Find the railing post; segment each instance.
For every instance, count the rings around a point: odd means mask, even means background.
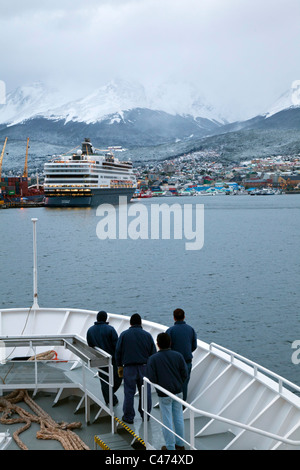
[[[144,441],[146,445],[146,450],[148,446],[148,416],[146,412],[148,409],[148,402],[147,389],[147,385],[144,380],[142,388],[143,392],[142,393],[143,401],[142,405],[144,420]]]
[[[38,309],[39,307],[38,303],[37,282],[37,253],[36,232],[36,223],[38,219],[36,218],[32,218],[33,226],[33,309]]]
[[[35,372],[35,393],[37,393],[38,385],[38,379],[37,360],[36,347],[33,348],[32,342],[30,342],[30,346],[34,352],[34,356]]]
[[[87,394],[86,385],[86,380],[85,365],[83,361],[81,360],[80,360],[82,368],[82,374],[83,388],[84,394],[85,412],[85,421],[87,424],[90,420],[90,409],[89,398]]]
[[[195,429],[194,416],[195,418],[194,412],[191,408],[189,411],[190,411],[190,449],[193,449],[195,446]]]
[[[113,396],[114,378],[112,361],[112,357],[110,355],[109,359],[108,372],[108,377],[109,397],[109,406],[111,417],[111,425],[112,433],[113,435],[115,431],[114,420],[113,401]]]

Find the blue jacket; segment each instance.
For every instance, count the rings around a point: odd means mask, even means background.
[[[166,332],[170,335],[171,339],[171,348],[172,350],[180,352],[183,356],[186,362],[191,362],[193,357],[192,353],[197,347],[197,336],[195,330],[189,325],[187,325],[185,321],[176,321],[173,326],[169,328]]]
[[[118,339],[118,335],[115,329],[106,322],[100,321],[102,322],[95,322],[94,325],[89,328],[87,332],[87,342],[90,347],[98,347],[110,354],[114,358],[115,354],[115,350]]]
[[[188,371],[186,363],[181,353],[167,349],[165,350],[161,350],[149,358],[147,365],[147,373],[146,375],[151,382],[161,386],[173,394],[177,394],[182,392],[182,386],[188,375]],[[157,391],[158,396],[166,396],[162,391],[158,390]]]
[[[134,365],[141,364],[146,364],[149,357],[156,352],[156,348],[152,337],[150,333],[142,329],[142,326],[138,325],[133,325],[128,329],[121,333],[117,343],[116,350],[116,361],[118,366]]]

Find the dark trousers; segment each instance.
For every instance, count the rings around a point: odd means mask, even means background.
[[[124,392],[123,415],[124,419],[131,421],[133,421],[135,415],[134,404],[134,397],[137,387],[139,394],[139,403],[138,410],[143,418],[143,414],[141,400],[141,390],[143,383],[143,378],[146,373],[146,365],[126,365],[123,370],[124,386]],[[152,407],[151,396],[151,387],[147,383],[147,411],[150,412]]]
[[[101,388],[103,396],[104,399],[106,404],[109,404],[109,385],[103,381],[109,382],[109,376],[102,372],[106,372],[108,375],[109,369],[108,367],[104,367],[100,369],[99,369],[98,373],[100,380]],[[122,382],[122,377],[121,379],[118,375],[118,368],[115,362],[113,360],[113,378],[114,382],[113,391],[113,405],[114,405],[118,402],[117,398],[115,394],[119,388]]]
[[[191,371],[192,367],[192,363],[186,363],[188,370],[188,376],[184,383],[183,384],[182,391],[183,389],[183,400],[186,401],[187,397],[188,385],[190,378]]]

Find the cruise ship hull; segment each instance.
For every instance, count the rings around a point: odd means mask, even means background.
[[[64,195],[45,194],[45,206],[50,207],[96,207],[102,204],[110,204],[115,205],[119,204],[119,196],[127,197],[127,202],[129,202],[133,195],[135,188],[100,188],[98,189],[93,189],[90,195],[85,196],[72,194]]]

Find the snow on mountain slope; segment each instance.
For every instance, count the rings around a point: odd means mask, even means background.
[[[53,106],[58,106],[58,104],[62,102],[62,95],[58,92],[54,90],[46,88],[45,85],[40,82],[36,82],[29,85],[26,85],[18,88],[12,92],[8,93],[5,105],[0,106],[0,124],[7,124],[12,125],[20,123],[40,113],[44,113]]]
[[[295,80],[292,84],[291,88],[281,96],[267,112],[266,115],[267,118],[281,111],[291,108],[300,106],[300,80]]]
[[[99,88],[87,96],[83,98],[63,105],[57,108],[53,108],[45,114],[44,112],[44,117],[51,119],[65,119],[66,121],[83,122],[90,124],[100,121],[112,114],[118,113],[122,116],[123,111],[139,107],[146,107],[146,95],[143,86],[138,84],[133,84],[119,80],[115,80],[106,85]]]
[[[99,122],[111,116],[111,123],[120,122],[123,118],[123,112],[137,108],[146,108],[165,112],[172,115],[191,116],[195,118],[203,118],[224,123],[225,119],[197,93],[196,88],[189,84],[166,83],[155,88],[146,90],[143,85],[122,80],[115,80],[97,89],[85,97],[68,102],[63,94],[50,90],[40,82],[27,86],[22,86],[7,95],[6,105],[0,106],[0,123],[13,125],[35,117],[43,117],[53,120],[65,120],[65,122],[83,122],[88,124]]]
[[[196,86],[188,82],[181,82],[171,81],[146,89],[142,84],[116,79],[105,85],[98,88],[87,96],[70,101],[64,93],[52,89],[39,82],[20,87],[7,95],[5,105],[0,105],[0,124],[14,125],[36,117],[42,117],[53,121],[77,122],[89,124],[100,122],[105,120],[112,124],[124,121],[124,112],[138,108],[149,109],[155,111],[162,111],[173,116],[190,116],[195,119],[202,118],[222,124],[232,121],[229,117],[225,117],[202,96]],[[264,115],[266,119],[281,111],[300,106],[300,80],[295,80],[288,91],[281,96]]]
[[[161,110],[173,115],[189,115],[195,118],[199,117],[215,121],[222,123],[226,123],[226,119],[207,101],[207,99],[200,95],[198,90],[194,84],[187,82],[168,81],[148,92],[149,98],[149,103],[148,107],[151,109]]]
[[[220,122],[225,122],[225,119],[221,117],[213,107],[206,103],[204,98],[200,97],[195,88],[190,84],[166,83],[152,89],[145,89],[143,85],[122,80],[113,80],[108,84],[99,88],[85,98],[71,102],[56,109],[52,109],[43,117],[64,119],[67,121],[94,123],[103,120],[112,115],[111,123],[118,122],[123,119],[123,112],[137,108],[146,108],[152,110],[163,111],[172,115],[189,115],[195,118],[199,117]]]

